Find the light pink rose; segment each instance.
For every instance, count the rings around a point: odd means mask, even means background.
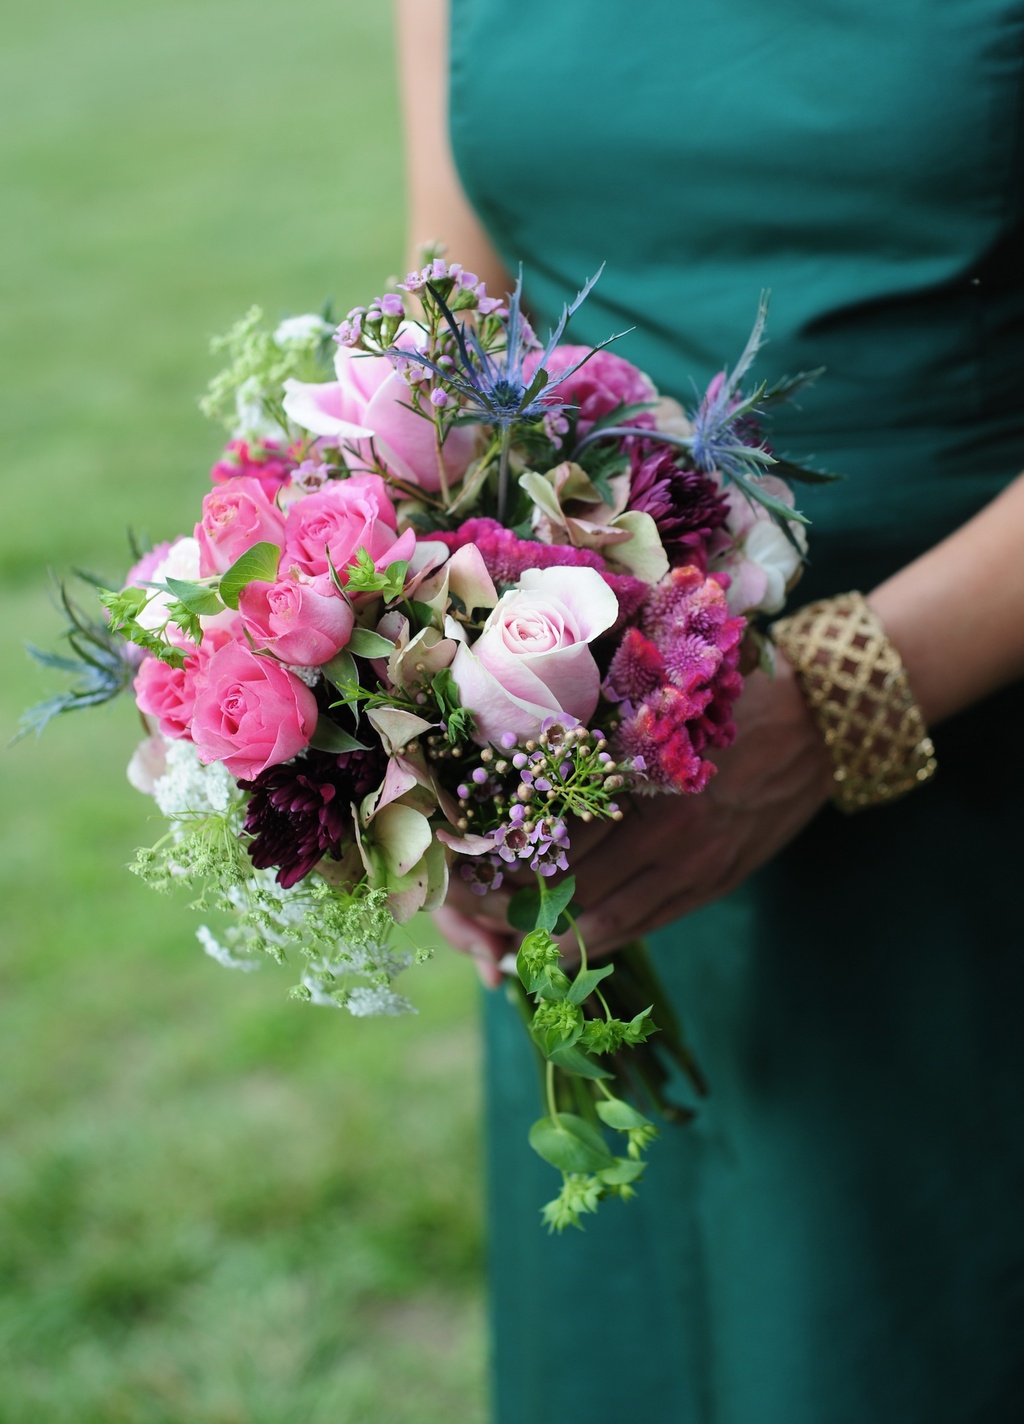
[[[281,546],[284,536],[284,517],[268,497],[259,480],[246,476],[238,476],[225,481],[204,498],[202,520],[195,528],[195,537],[200,547],[200,571],[202,576],[223,573],[247,550],[259,542],[267,542]]]
[[[177,739],[188,737],[195,699],[195,674],[199,664],[196,657],[187,658],[184,667],[174,668],[153,655],[145,656],[134,681],[136,703],[142,713],[156,720],[160,732],[168,738]]]
[[[378,455],[397,478],[428,491],[438,491],[440,483],[433,421],[410,410],[411,387],[388,358],[363,355],[341,346],[335,358],[336,382],[309,384],[290,379],[285,381],[284,409],[289,418],[303,429],[345,447],[348,458],[357,462],[370,460],[369,441],[374,439]],[[453,427],[444,444],[444,467],[450,484],[462,478],[475,450],[475,433],[471,427]]]
[[[409,530],[400,540],[395,532],[396,514],[381,477],[374,475],[361,475],[330,483],[322,490],[297,501],[289,507],[285,527],[284,568],[314,577],[330,573],[326,550],[340,576],[360,548],[365,548],[375,563],[382,567],[396,560],[409,558],[415,546],[415,535]]]
[[[596,710],[601,677],[588,643],[611,627],[618,617],[618,601],[597,570],[586,567],[557,567],[525,570],[516,588],[501,597],[472,647],[460,644],[451,668],[463,705],[475,714],[479,740],[497,744],[503,732],[514,731],[520,740],[537,735],[545,718],[561,713],[585,723]]]
[[[239,608],[244,626],[257,648],[268,650],[285,663],[306,667],[317,667],[331,660],[349,640],[354,622],[353,608],[339,593],[329,577],[322,576],[309,582],[286,578],[273,583],[254,581],[241,590]]]
[[[579,409],[577,435],[584,436],[596,421],[620,405],[658,401],[658,391],[648,376],[623,358],[609,350],[599,350],[581,368],[553,389],[551,398]],[[553,378],[583,358],[589,348],[575,345],[559,345],[553,352],[546,366],[549,376]],[[628,424],[651,429],[656,425],[655,412],[647,411],[633,417]],[[540,353],[529,355],[524,362],[524,377],[531,379],[540,363]]]
[[[256,655],[238,642],[229,642],[215,652],[197,676],[191,731],[201,762],[221,761],[235,778],[251,779],[269,766],[289,760],[306,746],[315,731],[318,713],[315,697],[300,679],[271,658]]]

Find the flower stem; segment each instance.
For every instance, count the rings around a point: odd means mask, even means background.
[[[549,1059],[546,1063],[546,1091],[547,1103],[550,1115],[556,1126],[560,1123],[554,1087],[554,1080],[555,1066]]]
[[[580,960],[581,972],[586,972],[588,967],[586,947],[577,922],[568,909],[564,909],[562,913],[566,916],[574,933],[580,953]]]
[[[439,413],[434,419],[436,456],[441,500],[444,508],[447,509],[450,502],[450,498],[443,450],[444,436],[441,429],[441,417]]]
[[[507,425],[502,428],[499,456],[498,492],[497,515],[499,523],[505,524],[508,499],[509,451],[511,436],[511,427]]]

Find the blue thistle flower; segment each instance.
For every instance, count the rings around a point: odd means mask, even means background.
[[[505,348],[498,352],[486,351],[475,332],[458,322],[438,288],[430,281],[426,284],[454,338],[461,362],[457,369],[446,369],[421,352],[393,348],[389,354],[419,364],[435,373],[466,402],[461,418],[494,425],[501,434],[498,519],[504,519],[507,496],[508,445],[514,424],[536,420],[566,406],[551,394],[595,354],[625,333],[618,333],[602,341],[571,366],[551,377],[546,367],[569,322],[593,288],[603,271],[604,265],[584,285],[572,302],[564,305],[559,321],[549,334],[534,375],[528,380],[523,369],[527,358],[536,349],[534,336],[521,311],[522,266],[508,304],[508,315],[501,320],[505,330]]]
[[[552,377],[546,367],[572,316],[590,293],[603,271],[603,267],[588,280],[572,302],[563,306],[561,317],[549,335],[533,377],[528,381],[524,373],[525,360],[535,349],[534,337],[521,311],[522,267],[508,303],[508,316],[503,321],[506,339],[504,349],[496,353],[485,350],[476,333],[459,323],[435,285],[426,283],[455,340],[461,363],[457,370],[445,369],[422,353],[393,348],[391,354],[420,364],[436,373],[465,400],[469,418],[497,426],[503,433],[517,422],[535,420],[563,405],[550,397],[555,388],[584,365],[596,351],[604,348],[624,333],[618,333],[602,341],[576,363]]]

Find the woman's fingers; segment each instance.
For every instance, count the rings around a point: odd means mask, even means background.
[[[473,958],[481,979],[488,987],[495,988],[502,982],[502,974],[497,964],[512,945],[509,939],[497,933],[488,925],[445,904],[432,912],[432,918],[438,930],[453,947]]]

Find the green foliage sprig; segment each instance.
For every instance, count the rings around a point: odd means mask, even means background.
[[[544,1061],[547,1113],[530,1128],[529,1141],[536,1152],[562,1174],[562,1188],[541,1210],[548,1228],[559,1233],[569,1226],[582,1229],[582,1216],[596,1212],[601,1201],[613,1196],[625,1201],[633,1196],[646,1165],[644,1153],[659,1131],[647,1117],[608,1088],[615,1075],[598,1062],[598,1057],[644,1043],[657,1029],[648,1007],[626,1022],[613,1014],[599,986],[614,972],[613,964],[590,969],[572,903],[576,879],[570,875],[553,887],[539,875],[537,890],[521,890],[513,897],[510,921],[519,926],[532,919],[533,925],[520,946],[516,961],[517,974],[533,1005],[529,1026],[534,1045]],[[574,976],[566,972],[554,934],[572,929],[580,951],[580,966]],[[608,1128],[625,1136],[625,1155],[610,1148],[601,1128]],[[591,1018],[586,1007],[596,1000],[601,1013]]]

